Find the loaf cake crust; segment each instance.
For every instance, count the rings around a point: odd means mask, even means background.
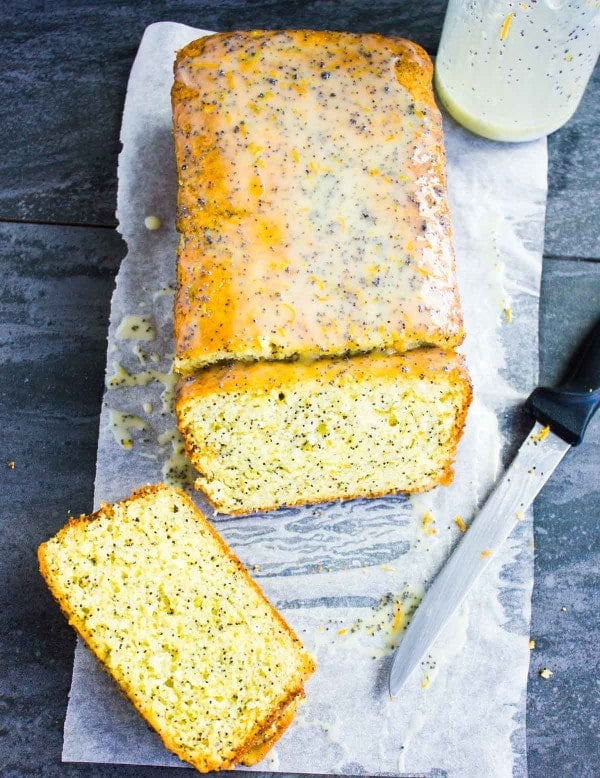
[[[260,733],[250,747],[240,756],[239,760],[240,764],[247,766],[255,765],[263,759],[292,723],[300,705],[304,698],[304,693],[300,693],[293,697],[282,711],[277,719],[267,728]]]
[[[181,233],[175,313],[176,371],[185,374],[218,361],[342,355],[389,349],[400,352],[423,345],[454,347],[463,340],[448,206],[441,116],[435,104],[431,85],[432,65],[425,51],[410,41],[381,35],[304,31],[254,31],[217,34],[194,41],[177,54],[172,95],[175,147],[178,175],[178,228]]]
[[[94,514],[73,519],[38,550],[40,570],[66,617],[144,718],[157,731],[167,748],[202,772],[229,768],[255,755],[263,756],[285,729],[304,694],[303,683],[314,670],[314,663],[282,616],[271,606],[244,567],[186,494],[163,484],[140,489],[128,499],[111,506],[106,504]]]
[[[468,373],[461,355],[437,349],[414,349],[403,355],[376,354],[293,363],[278,361],[216,365],[180,381],[176,407],[177,422],[185,441],[188,455],[200,474],[196,482],[218,511],[236,515],[283,506],[398,492],[418,492],[451,482],[456,451],[472,395]]]

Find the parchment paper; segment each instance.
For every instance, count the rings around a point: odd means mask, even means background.
[[[398,698],[390,701],[385,684],[392,648],[401,636],[399,629],[460,536],[456,515],[468,524],[503,466],[524,436],[524,420],[517,409],[537,380],[537,322],[546,186],[546,142],[503,146],[474,137],[448,119],[445,123],[450,189],[460,287],[468,336],[464,348],[474,384],[474,401],[459,451],[455,484],[412,500],[397,497],[326,504],[237,519],[215,517],[219,529],[317,658],[318,670],[307,686],[307,701],[290,730],[256,770],[376,775],[521,776],[526,775],[524,730],[532,563],[532,518],[528,513]],[[118,275],[109,331],[107,382],[98,447],[96,503],[124,498],[133,488],[184,472],[172,412],[172,295],[177,237],[174,227],[176,188],[169,99],[174,51],[204,32],[169,22],[148,27],[131,73],[122,126],[117,215],[129,252]],[[163,747],[80,643],[77,649],[65,731],[64,760],[181,766]],[[163,226],[152,232],[143,225],[147,215],[158,215]]]

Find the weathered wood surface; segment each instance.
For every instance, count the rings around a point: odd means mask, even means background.
[[[7,776],[170,776],[173,770],[60,764],[62,725],[70,680],[74,638],[48,596],[36,569],[35,547],[63,524],[68,512],[88,511],[92,505],[97,428],[104,373],[107,321],[114,276],[126,248],[114,230],[119,123],[128,74],[142,31],[149,22],[167,19],[220,30],[248,27],[310,27],[376,31],[410,36],[435,53],[445,4],[396,2],[208,2],[137,3],[57,1],[4,2],[0,10],[0,48],[4,55],[0,83],[0,223],[0,304],[0,590],[5,594],[0,619],[0,773]],[[595,718],[598,714],[595,668],[600,631],[597,609],[600,420],[595,420],[584,447],[571,451],[536,502],[536,558],[532,634],[535,640],[528,691],[528,756],[531,777],[593,776],[600,759]],[[600,97],[600,72],[598,68],[578,112],[568,125],[549,139],[549,190],[545,260],[540,320],[542,381],[555,381],[573,344],[600,311],[600,263],[575,258],[600,259],[599,235],[600,149],[597,132]],[[543,665],[555,672],[548,682],[537,675]]]

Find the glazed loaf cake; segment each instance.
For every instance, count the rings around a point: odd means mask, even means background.
[[[178,183],[178,228],[181,232],[175,312],[176,370],[184,375],[219,361],[346,355],[383,349],[401,352],[423,345],[453,348],[463,340],[446,191],[446,175],[441,118],[431,88],[432,65],[425,51],[410,41],[373,35],[304,31],[253,31],[218,34],[194,41],[177,54],[172,96]]]
[[[177,415],[190,458],[200,473],[197,483],[218,511],[235,514],[301,503],[399,492],[419,492],[451,481],[454,457],[472,392],[464,361],[456,353],[433,349],[417,349],[400,356],[375,354],[344,359],[324,359],[306,363],[273,362],[237,363],[209,368],[183,381],[176,404]]]
[[[288,625],[269,603],[240,562],[184,493],[160,484],[140,490],[119,504],[103,506],[97,513],[71,520],[56,536],[40,546],[38,554],[41,572],[67,618],[167,747],[201,772],[229,768],[238,763],[252,764],[263,756],[288,726],[303,695],[303,685],[314,669],[314,663]]]
[[[178,228],[181,232],[175,312],[176,369],[182,376],[175,413],[191,460],[200,473],[197,483],[219,512],[242,513],[322,500],[423,490],[448,481],[472,391],[463,361],[451,350],[463,340],[449,217],[441,117],[433,99],[431,61],[422,49],[409,41],[373,35],[302,31],[253,31],[214,35],[192,42],[177,54],[172,96],[178,180]]]

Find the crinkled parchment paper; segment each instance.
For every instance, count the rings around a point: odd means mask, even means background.
[[[468,525],[498,474],[523,437],[525,421],[517,408],[536,383],[538,299],[546,190],[546,141],[506,146],[479,139],[446,120],[446,142],[459,280],[468,336],[464,348],[474,384],[474,401],[459,451],[455,484],[411,500],[397,497],[287,509],[248,518],[216,517],[219,529],[317,658],[318,670],[307,686],[307,701],[290,730],[257,769],[283,772],[391,775],[410,773],[467,777],[525,775],[525,703],[532,566],[532,518],[528,513],[396,700],[387,696],[386,677],[392,650],[411,611],[461,535],[457,515]],[[132,70],[123,119],[119,179],[118,220],[129,251],[118,276],[109,331],[107,386],[101,420],[96,481],[96,503],[123,498],[140,485],[186,474],[172,417],[172,295],[177,237],[174,227],[176,184],[170,121],[170,92],[174,51],[204,32],[176,24],[162,23],[148,27]],[[180,766],[164,748],[84,648],[78,644],[65,731],[64,760]],[[163,226],[153,232],[143,224],[147,215],[159,216]]]

